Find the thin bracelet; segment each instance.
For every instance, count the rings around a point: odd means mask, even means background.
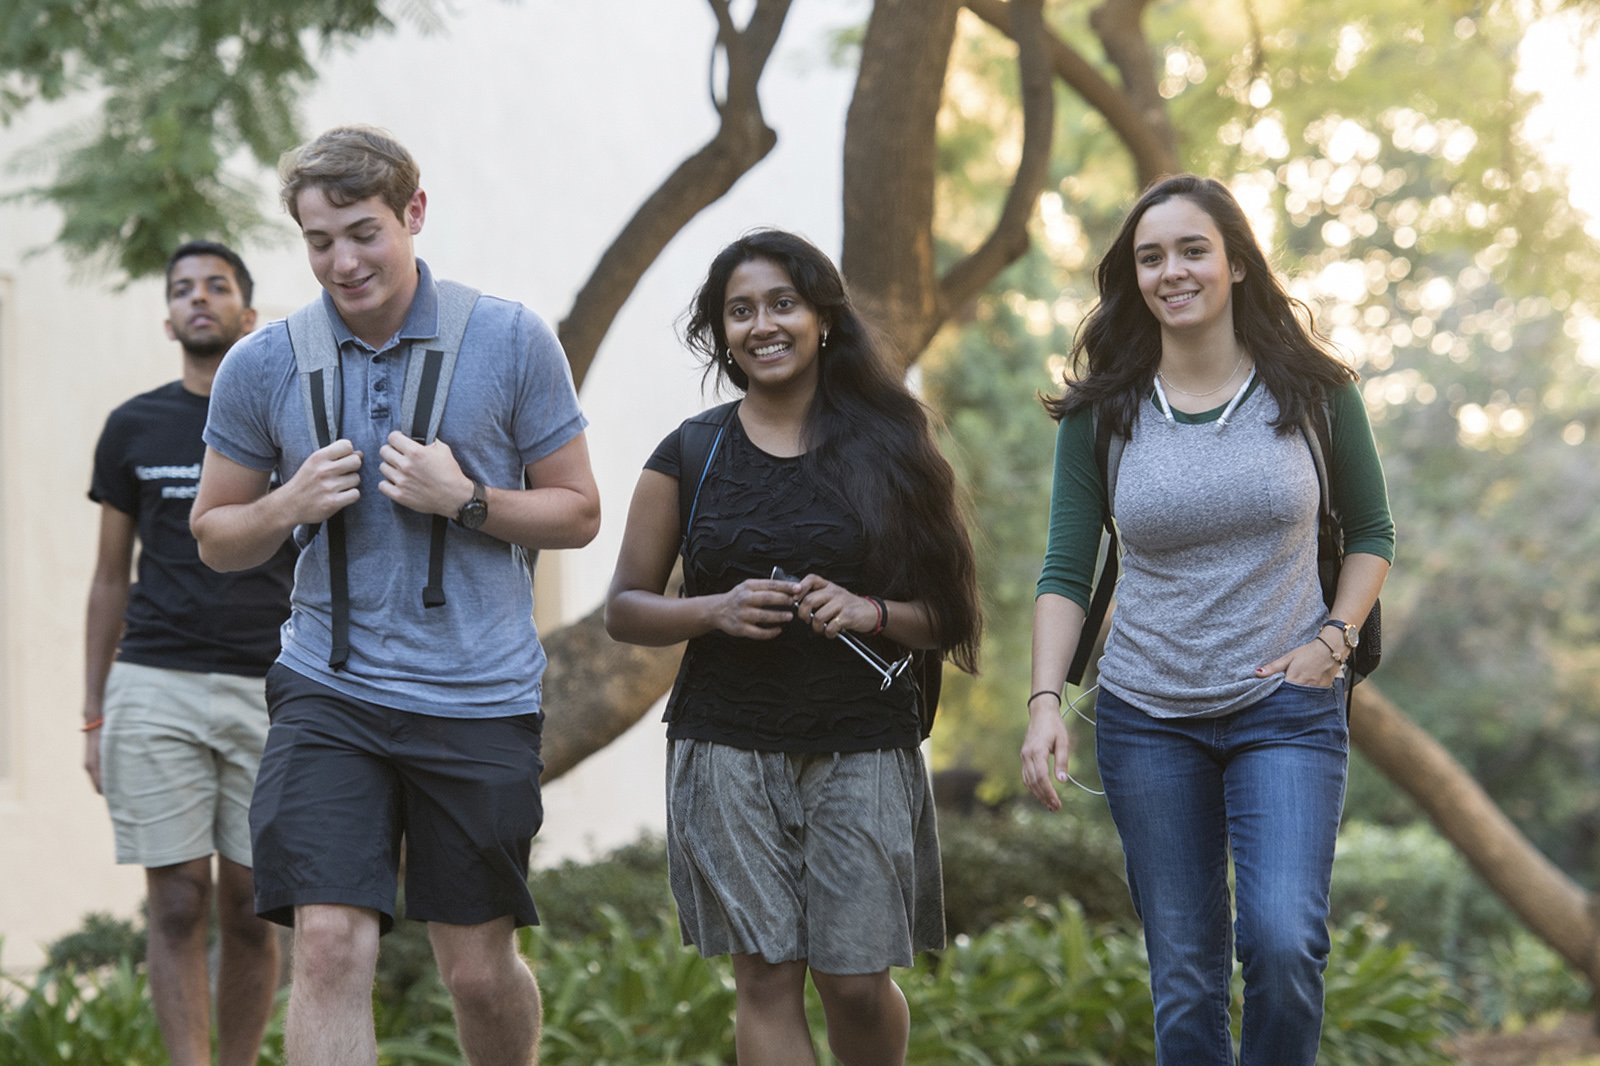
[[[1344,660],[1340,658],[1336,650],[1333,646],[1323,639],[1319,631],[1319,633],[1316,639],[1323,644],[1329,651],[1334,661],[1342,665]]]
[[[874,605],[878,618],[876,626],[872,633],[876,635],[883,632],[888,623],[888,611],[886,602],[880,597],[868,595],[867,599]]]
[[[87,722],[81,727],[81,731],[85,733],[91,732],[102,727],[106,719],[102,716]]]
[[[1059,701],[1062,699],[1060,691],[1050,690],[1041,690],[1032,694],[1027,701],[1027,706],[1031,711],[1031,706],[1034,701],[1041,696],[1054,696]]]

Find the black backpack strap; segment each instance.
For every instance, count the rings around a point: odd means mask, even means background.
[[[1343,541],[1342,528],[1333,509],[1329,463],[1332,449],[1328,410],[1325,404],[1319,404],[1302,415],[1300,429],[1311,454],[1319,488],[1318,535],[1318,574],[1325,604],[1331,607],[1335,596],[1343,555]]]
[[[1089,607],[1067,675],[1067,683],[1075,686],[1080,684],[1086,672],[1089,660],[1109,613],[1119,571],[1119,546],[1112,509],[1118,472],[1126,438],[1114,432],[1110,422],[1096,413],[1094,417],[1094,445],[1096,465],[1106,497],[1102,559],[1099,574],[1094,585]]]
[[[422,366],[412,418],[407,434],[418,443],[428,443],[431,415],[436,407],[442,408],[442,404],[435,404],[441,370],[444,362],[444,352],[437,349],[428,349],[423,352]],[[446,601],[443,589],[443,559],[449,518],[434,514],[430,525],[428,576],[422,595],[424,607],[431,608],[443,605]]]
[[[1325,605],[1331,608],[1335,599],[1344,556],[1343,527],[1332,503],[1331,470],[1332,443],[1330,401],[1325,397],[1301,417],[1300,428],[1311,453],[1319,487],[1318,538],[1317,560],[1319,581]],[[1375,602],[1361,631],[1364,644],[1370,636],[1376,645],[1382,607]],[[1358,670],[1358,664],[1351,660],[1346,681],[1346,704],[1347,718],[1353,707],[1353,688],[1367,675]]]
[[[475,289],[455,282],[441,280],[436,282],[438,302],[438,335],[435,339],[418,342],[410,350],[402,402],[401,421],[410,437],[419,443],[430,444],[436,437],[462,341],[480,293]],[[434,608],[447,603],[443,587],[444,557],[449,516],[434,515],[430,524],[427,582],[422,592],[424,608]]]
[[[317,448],[325,448],[340,435],[337,423],[342,401],[342,385],[338,346],[320,298],[290,315],[287,324],[300,382],[302,399]],[[331,639],[328,665],[335,670],[342,670],[350,656],[349,628],[350,622],[347,545],[343,511],[333,514],[326,520],[331,622]],[[316,527],[310,527],[297,541],[304,547],[317,533]]]
[[[738,407],[738,400],[708,410],[682,424],[679,429],[679,480],[680,556],[684,561],[684,593],[693,596],[687,562],[688,536],[697,511],[699,498],[723,439]]]

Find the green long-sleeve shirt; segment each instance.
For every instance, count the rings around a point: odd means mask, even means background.
[[[1036,593],[1058,593],[1088,608],[1103,523],[1109,505],[1094,456],[1094,430],[1091,412],[1085,407],[1063,419],[1058,429],[1047,550]],[[1329,461],[1331,499],[1343,526],[1346,553],[1372,554],[1393,561],[1395,535],[1384,478],[1359,387],[1354,382],[1333,392],[1330,405],[1331,454]],[[1192,424],[1215,422],[1224,410],[1221,406],[1198,414],[1173,413],[1178,422]],[[1263,387],[1258,379],[1249,392]]]

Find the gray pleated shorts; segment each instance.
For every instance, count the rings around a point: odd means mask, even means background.
[[[942,883],[935,811],[925,765],[918,749],[811,755],[750,751],[707,741],[679,740],[669,742],[667,780],[669,872],[684,941],[705,955],[754,954],[771,963],[805,960],[815,971],[841,975],[875,973],[892,966],[909,966],[916,951],[942,948],[945,942]]]

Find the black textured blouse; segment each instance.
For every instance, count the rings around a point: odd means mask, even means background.
[[[746,749],[802,753],[847,752],[917,747],[920,739],[919,717],[909,677],[880,691],[880,677],[841,640],[824,638],[793,620],[772,640],[738,638],[716,631],[691,639],[667,706],[668,737],[708,740]],[[698,594],[725,592],[750,577],[768,578],[775,566],[797,577],[814,572],[859,595],[879,594],[860,521],[838,497],[813,483],[801,458],[774,457],[753,445],[734,416],[702,485],[684,561]],[[680,436],[675,430],[657,448],[645,468],[680,478]],[[898,657],[904,650],[878,638],[864,638],[886,659]]]

